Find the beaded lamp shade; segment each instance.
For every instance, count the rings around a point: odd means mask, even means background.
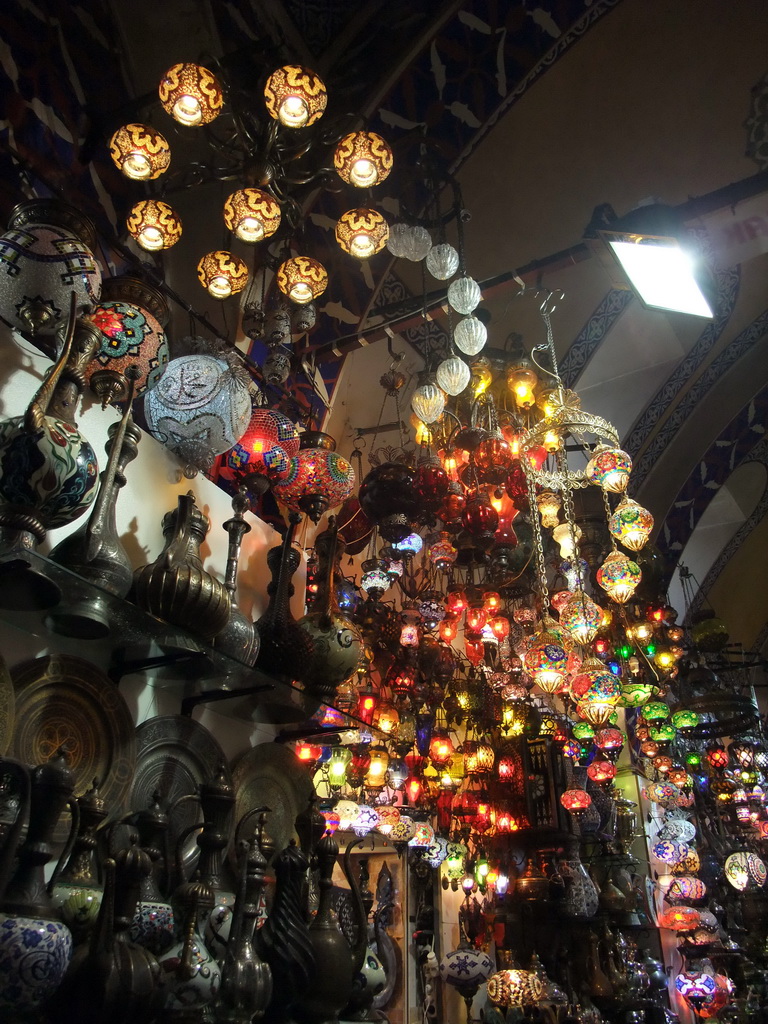
[[[109,148],[112,160],[125,176],[133,180],[154,180],[168,169],[171,157],[169,144],[163,136],[153,128],[139,123],[130,123],[119,128],[110,139]]]
[[[611,534],[627,549],[634,552],[641,550],[645,545],[653,529],[654,519],[651,513],[636,502],[624,495],[610,518],[608,523]]]
[[[223,211],[225,226],[244,242],[255,243],[271,236],[277,231],[281,221],[281,211],[277,201],[268,193],[258,188],[245,188],[232,193],[225,202]]]
[[[17,205],[11,213],[8,230],[0,237],[0,302],[5,317],[12,327],[38,335],[51,335],[65,322],[73,290],[76,297],[76,311],[80,315],[88,312],[99,300],[102,282],[101,270],[91,250],[95,240],[92,224],[75,209],[59,201],[47,200],[30,200]]]
[[[133,206],[126,222],[128,231],[140,247],[151,252],[158,251],[172,247],[180,239],[182,232],[182,224],[181,220],[170,205],[158,200],[142,200]]]
[[[105,370],[123,376],[130,366],[139,374],[135,379],[135,394],[154,388],[162,376],[168,361],[168,343],[159,321],[150,311],[132,303],[117,300],[100,303],[92,309],[87,318],[97,327],[101,335],[101,342],[96,353],[86,369],[85,379],[102,398],[100,381]],[[106,396],[106,400],[111,400],[111,396]]]
[[[328,285],[328,274],[322,264],[312,258],[303,256],[297,256],[284,261],[278,269],[276,276],[277,285],[281,292],[293,301],[301,305],[312,301],[322,295]]]
[[[215,250],[202,257],[197,266],[198,280],[212,297],[223,300],[243,290],[248,282],[248,271],[247,266],[241,258],[226,250]]]
[[[315,523],[325,511],[341,505],[349,496],[354,488],[355,476],[353,468],[341,455],[334,451],[335,443],[329,435],[318,432],[304,434],[302,438],[301,447],[297,455],[292,459],[289,471],[285,478],[276,482],[273,488],[276,497],[291,510],[307,513]]]
[[[278,120],[286,127],[299,128],[313,124],[323,115],[327,102],[327,95],[324,83],[317,74],[305,67],[297,65],[286,65],[273,72],[266,83],[264,92],[267,111],[273,119]]]
[[[251,415],[251,400],[248,388],[241,378],[226,362],[207,355],[186,355],[170,361],[158,384],[146,394],[144,410],[148,428],[154,437],[182,458],[195,465],[208,466],[215,456],[231,448],[244,433]]]
[[[257,491],[263,491],[268,482],[285,478],[291,470],[291,461],[299,452],[299,433],[292,421],[282,413],[276,410],[258,408],[253,411],[246,431],[227,455],[227,465],[232,470],[236,480]]]
[[[335,237],[342,250],[360,259],[367,259],[383,249],[389,234],[389,229],[386,219],[377,211],[370,208],[357,208],[346,212],[338,220],[335,231]]]
[[[166,111],[180,124],[190,127],[199,126],[210,123],[219,115],[223,106],[223,93],[220,83],[214,74],[205,67],[191,63],[178,63],[170,67],[165,73],[159,84],[158,90],[160,102]]]
[[[393,163],[392,151],[388,143],[379,135],[373,132],[359,131],[344,136],[337,145],[334,154],[334,167],[344,182],[360,188],[369,188],[384,181],[392,169]]]

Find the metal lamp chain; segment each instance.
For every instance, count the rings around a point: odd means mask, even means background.
[[[530,505],[539,582],[543,606],[543,615],[548,614],[549,602],[549,594],[546,577],[546,570],[542,540],[541,527],[536,499],[535,484],[532,476],[526,472]],[[525,467],[525,459],[522,463]]]
[[[572,490],[569,483],[567,457],[563,446],[557,450],[556,458],[559,472],[563,481],[562,496],[563,510],[570,534],[573,550],[569,558],[575,572],[580,592],[584,590],[578,546]]]

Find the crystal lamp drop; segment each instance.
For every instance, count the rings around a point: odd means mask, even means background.
[[[428,382],[418,386],[411,397],[411,406],[418,417],[425,423],[432,423],[439,419],[445,409],[445,396],[442,390],[434,383]]]
[[[417,263],[424,259],[431,249],[432,241],[427,229],[419,226],[406,225],[400,236],[400,243],[403,257]]]
[[[487,339],[487,329],[481,320],[474,316],[467,316],[458,323],[454,330],[454,341],[457,347],[465,354],[471,356],[477,355],[485,346]]]
[[[470,383],[471,372],[466,362],[458,356],[452,356],[440,363],[436,372],[436,380],[439,387],[447,394],[453,397],[462,393]]]
[[[447,295],[450,306],[458,313],[464,315],[472,313],[479,304],[482,298],[481,289],[475,280],[466,275],[456,279],[449,285]]]
[[[426,266],[431,275],[438,280],[447,280],[455,274],[459,266],[459,255],[455,248],[448,243],[440,243],[431,247],[426,259]]]

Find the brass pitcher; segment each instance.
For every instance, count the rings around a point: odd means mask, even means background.
[[[140,568],[134,573],[135,602],[150,614],[209,639],[214,637],[226,626],[230,613],[230,597],[225,585],[203,569],[199,549],[210,527],[210,521],[196,506],[192,491],[178,497],[178,508],[163,517],[163,531],[166,541],[164,550],[154,562]]]

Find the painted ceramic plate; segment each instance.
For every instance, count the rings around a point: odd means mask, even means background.
[[[250,749],[234,764],[233,775],[236,797],[236,818],[237,822],[249,810],[264,806],[270,809],[266,817],[265,831],[280,853],[295,835],[295,821],[297,816],[306,809],[314,793],[314,787],[309,773],[291,750],[278,743],[264,743]]]
[[[20,665],[11,671],[15,694],[15,725],[10,751],[10,755],[27,764],[36,765],[51,759],[62,747],[75,777],[75,796],[82,795],[97,778],[101,792],[111,818],[123,814],[136,763],[136,745],[133,719],[127,704],[114,683],[94,665],[77,657],[66,655],[48,655]],[[69,816],[63,814],[54,838],[57,843],[65,841],[69,828]]]
[[[203,725],[184,715],[155,717],[144,722],[136,728],[137,754],[136,772],[130,790],[129,807],[134,812],[151,806],[154,791],[159,792],[161,805],[170,815],[170,836],[174,852],[177,837],[188,827],[201,820],[199,802],[189,800],[172,809],[179,797],[196,794],[201,783],[213,780],[223,768],[225,777],[231,782],[231,777],[224,752],[214,737]],[[188,867],[197,857],[196,834],[192,833],[183,844],[183,859]]]

